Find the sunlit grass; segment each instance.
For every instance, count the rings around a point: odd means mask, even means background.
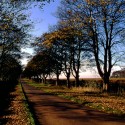
[[[73,92],[77,92],[81,93],[86,92],[100,92],[100,89],[92,87],[74,87],[70,90]]]
[[[28,116],[29,122],[30,122],[29,125],[35,125],[35,122],[32,112],[31,112],[29,107],[30,107],[28,103],[28,99],[26,97],[21,84],[19,84],[20,91],[22,92],[22,97],[24,101],[24,103],[23,103]],[[28,83],[28,80],[27,81]],[[32,82],[32,84],[33,84],[33,83]]]

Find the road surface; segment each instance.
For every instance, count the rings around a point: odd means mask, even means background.
[[[36,88],[25,83],[22,84],[26,95],[32,108],[32,110],[34,113],[37,124],[38,125],[125,125],[125,119],[121,119],[115,116],[107,114],[106,113],[95,110],[88,107],[83,106],[72,102],[66,99],[61,98],[51,94],[46,93],[41,90],[36,89]]]

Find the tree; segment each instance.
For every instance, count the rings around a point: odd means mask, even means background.
[[[104,82],[104,89],[108,90],[110,74],[111,74],[112,67],[119,61],[120,61],[124,54],[122,43],[123,42],[121,38],[121,37],[125,30],[125,1],[121,0],[110,0],[106,1],[102,0],[85,0],[83,1],[79,0],[75,1],[71,1],[67,0],[68,7],[68,11],[72,14],[69,14],[74,17],[74,16],[79,17],[78,19],[82,24],[82,28],[86,30],[86,36],[87,34],[89,40],[88,45],[90,46],[90,50],[92,50],[93,57],[94,57],[98,72],[100,76],[103,80]]]
[[[71,68],[67,70],[66,69],[69,77],[70,71],[74,77],[76,82],[76,86],[78,86],[80,85],[79,80],[79,71],[81,66],[81,62],[87,58],[90,57],[90,52],[89,54],[88,49],[89,51],[87,43],[88,42],[88,38],[86,34],[86,29],[81,26],[83,26],[83,22],[81,22],[80,18],[79,20],[79,16],[78,12],[74,11],[75,8],[72,6],[74,6],[76,1],[68,1],[62,0],[61,3],[60,7],[58,9],[57,15],[59,19],[59,28],[60,26],[63,32],[61,33],[64,34],[67,36],[67,41],[65,38],[65,43],[68,47],[69,52],[69,56],[67,60],[67,62],[69,58],[71,60],[68,63],[69,66],[67,66]]]
[[[22,68],[19,62],[14,58],[10,55],[6,55],[3,65],[4,68],[1,69],[1,74],[0,72],[1,76],[0,79],[3,81],[13,81],[13,82],[18,80],[19,77],[22,72]]]
[[[44,39],[43,36],[41,41],[40,41],[43,46],[44,44],[44,47],[48,50],[49,50],[50,53],[49,53],[52,57],[54,61],[55,65],[52,66],[54,67],[50,67],[54,70],[52,70],[55,75],[56,73],[57,80],[56,85],[58,85],[59,80],[59,76],[63,70],[63,72],[64,72],[67,78],[67,85],[70,89],[70,72],[72,60],[71,59],[71,54],[69,49],[69,45],[71,41],[70,42],[68,38],[71,38],[67,35],[68,31],[67,33],[68,30],[64,29],[56,29],[58,30],[45,34],[44,35]]]
[[[32,5],[40,7],[42,9],[45,4],[47,3],[54,2],[54,0],[20,0],[22,1],[18,0],[10,0],[6,1],[10,4],[12,5],[10,6],[13,6],[17,8],[23,8],[27,9],[28,6],[28,8],[32,6],[29,5]],[[1,1],[4,2],[3,0]]]
[[[27,29],[29,28],[29,24],[24,24],[24,22],[23,22],[26,18],[26,16],[18,13],[17,14],[15,17],[15,10],[11,10],[11,7],[9,7],[7,8],[5,3],[2,3],[0,7],[2,7],[2,9],[0,15],[1,19],[0,17],[0,78],[2,73],[3,74],[2,70],[3,72],[4,70],[5,72],[4,67],[5,69],[4,64],[8,58],[8,55],[17,60],[18,59],[20,59],[21,55],[21,47],[25,44],[27,43],[25,42],[27,39],[28,34],[25,32],[27,32],[26,27]]]
[[[37,43],[38,41],[37,45],[38,49],[37,47],[37,52],[41,52],[46,51],[46,53],[48,53],[50,61],[48,62],[50,62],[49,66],[51,69],[51,73],[55,74],[57,79],[56,84],[57,86],[59,82],[59,75],[61,74],[62,68],[62,56],[61,52],[62,52],[61,50],[62,46],[61,48],[59,41],[59,37],[57,36],[59,36],[57,31],[54,32],[48,33],[43,34],[41,37],[37,38]]]
[[[64,27],[66,28],[62,28],[59,30],[60,34],[59,35],[63,37],[61,37],[62,43],[62,49],[63,47],[62,51],[63,61],[62,60],[64,73],[66,75],[67,79],[67,85],[69,89],[71,85],[70,84],[70,78],[71,72],[75,78],[76,82],[76,86],[79,86],[79,72],[80,68],[81,54],[83,48],[83,44],[81,39],[80,32],[78,30],[71,27]]]
[[[33,78],[37,77],[37,79],[42,79],[44,84],[45,82],[46,84],[46,79],[48,76],[49,75],[53,72],[54,65],[56,64],[48,51],[44,50],[46,51],[42,51],[36,54],[28,63],[25,69],[23,74],[25,75],[23,76],[30,77],[28,78],[35,77]]]
[[[63,71],[67,78],[67,85],[69,89],[70,87],[70,77],[71,73],[73,74],[76,80],[76,85],[79,86],[79,72],[80,68],[81,56],[82,53],[85,49],[85,45],[86,41],[84,39],[84,42],[80,31],[71,27],[62,27],[53,32],[48,34],[46,34],[46,40],[45,38],[42,42],[43,45],[45,45],[51,49],[51,54],[53,53],[52,57],[53,56],[55,61],[57,65],[55,65],[56,72],[55,73],[57,76],[57,80],[60,74],[62,70]]]
[[[89,23],[87,23],[87,25],[89,29],[90,38],[92,42],[92,46],[93,52],[95,59],[97,67],[99,74],[103,80],[105,85],[106,85],[104,89],[107,90],[109,89],[109,79],[111,72],[112,68],[121,57],[123,53],[122,50],[114,50],[120,47],[121,49],[122,47],[121,42],[122,42],[120,37],[122,32],[124,32],[125,24],[125,14],[124,16],[125,10],[125,2],[122,0],[117,0],[119,1],[113,0],[105,1],[99,0],[101,1],[95,1],[93,4],[91,0],[88,4],[87,2],[89,13],[90,19],[91,19]],[[93,5],[94,3],[94,7]],[[103,66],[103,70],[102,68]]]
[[[22,46],[26,45],[29,41],[29,39],[27,39],[31,36],[28,33],[30,27],[31,29],[31,22],[28,22],[27,17],[28,17],[24,11],[25,10],[29,9],[30,6],[29,5],[33,4],[37,4],[41,6],[42,5],[46,2],[50,2],[52,0],[41,0],[37,1],[23,0],[22,1],[18,0],[5,0],[7,1],[1,0],[0,3],[0,79],[3,79],[3,75],[5,78],[5,74],[7,75],[6,71],[5,69],[10,67],[10,69],[11,69],[10,65],[9,67],[3,67],[9,65],[9,61],[6,60],[16,60],[21,58],[21,50]],[[9,71],[8,68],[7,71]]]

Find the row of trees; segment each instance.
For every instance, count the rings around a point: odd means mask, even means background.
[[[21,65],[19,60],[20,60],[22,55],[21,50],[21,48],[27,44],[28,44],[30,36],[28,33],[32,25],[32,22],[29,22],[28,19],[28,14],[27,16],[25,12],[29,7],[29,5],[33,3],[33,1],[27,0],[21,0],[23,1],[17,0],[1,0],[0,3],[0,80],[4,81],[13,80],[18,78],[21,72]],[[41,2],[45,2],[45,0],[41,0]],[[38,4],[37,2],[36,4]],[[49,0],[48,1],[49,3]]]
[[[111,76],[112,67],[122,60],[124,56],[124,44],[125,22],[125,0],[106,0],[108,1],[100,0],[82,0],[84,1],[78,0],[62,0],[57,12],[57,16],[59,20],[58,24],[51,29],[51,32],[43,34],[41,37],[37,38],[36,47],[37,52],[36,56],[29,62],[24,73],[33,71],[32,75],[29,73],[32,76],[44,74],[45,75],[56,74],[57,78],[57,83],[60,74],[62,71],[66,74],[68,86],[70,87],[69,80],[71,72],[75,78],[77,87],[79,85],[79,71],[85,59],[89,59],[90,63],[96,65],[98,72],[104,83],[104,89],[108,90],[109,82],[110,74]],[[37,57],[37,61],[33,59]],[[44,55],[46,59],[43,58]],[[32,66],[35,65],[35,68]]]
[[[113,72],[111,77],[114,78],[125,78],[125,68],[122,69],[117,71],[115,71]]]
[[[53,33],[47,33],[43,34],[40,38],[37,39],[37,43],[35,45],[37,46],[36,50],[38,53],[37,55],[32,58],[32,59],[28,64],[24,72],[24,73],[30,77],[34,76],[41,77],[45,80],[49,74],[49,76],[56,74],[57,80],[57,85],[59,81],[59,76],[61,73],[62,72],[66,75],[67,79],[67,83],[68,87],[70,87],[69,78],[70,80],[71,72],[74,77],[75,77],[76,81],[76,85],[79,86],[79,73],[81,62],[82,59],[81,54],[86,53],[86,54],[85,58],[89,57],[90,54],[83,50],[87,50],[83,44],[85,45],[87,43],[81,42],[82,38],[81,39],[80,31],[76,32],[75,29],[67,27],[67,28],[60,29],[52,32]],[[79,45],[77,45],[78,43],[79,41]]]

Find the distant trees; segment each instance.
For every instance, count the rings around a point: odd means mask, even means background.
[[[114,78],[125,78],[125,69],[123,67],[123,69],[116,71],[113,72],[111,77]]]
[[[47,54],[48,59],[46,61],[44,58],[43,62],[37,63],[37,61],[34,61],[34,62],[38,67],[40,66],[41,68],[41,73],[39,74],[43,74],[42,73],[43,68],[46,69],[46,66],[42,67],[44,64],[45,63],[49,62],[51,63],[47,64],[50,69],[50,74],[55,74],[57,78],[57,83],[58,85],[59,76],[61,73],[62,72],[66,75],[67,81],[67,85],[70,89],[70,75],[73,74],[76,80],[76,86],[79,86],[79,73],[82,57],[82,53],[86,50],[84,44],[80,31],[76,30],[71,27],[63,27],[65,28],[60,28],[52,32],[43,34],[40,38],[37,38],[37,44],[36,42],[37,50],[37,56],[41,53]],[[38,59],[40,62],[40,57]],[[27,66],[26,69],[24,70],[27,70]],[[41,64],[41,66],[40,65],[38,64]]]
[[[41,38],[39,39],[39,43],[45,48],[47,52],[50,56],[51,61],[50,59],[51,66],[50,69],[51,69],[51,73],[56,75],[56,80],[57,78],[56,85],[58,85],[59,79],[59,75],[61,74],[62,68],[62,47],[60,41],[60,36],[58,31],[53,31],[52,33],[48,33],[44,35],[44,39],[41,40]]]
[[[47,76],[51,76],[51,74],[55,74],[57,77],[57,83],[58,85],[59,76],[62,70],[61,62],[62,60],[61,61],[61,56],[57,55],[61,53],[60,51],[59,53],[59,47],[57,41],[56,43],[57,38],[53,35],[55,35],[55,33],[46,33],[41,36],[41,37],[36,39],[37,43],[36,42],[37,53],[35,57],[30,61],[33,61],[36,65],[36,67],[39,67],[40,74],[44,80]],[[39,56],[38,61],[34,61],[34,58]],[[27,66],[24,72],[24,73],[27,72]],[[39,64],[38,62],[39,60]]]
[[[43,81],[41,82],[46,83],[46,78],[53,72],[54,66],[55,64],[56,66],[56,61],[55,63],[53,59],[50,54],[50,53],[47,52],[47,51],[43,51],[41,52],[36,55],[28,62],[27,66],[24,71],[24,73],[23,71],[24,76],[31,78],[32,77],[38,79],[42,79]]]

